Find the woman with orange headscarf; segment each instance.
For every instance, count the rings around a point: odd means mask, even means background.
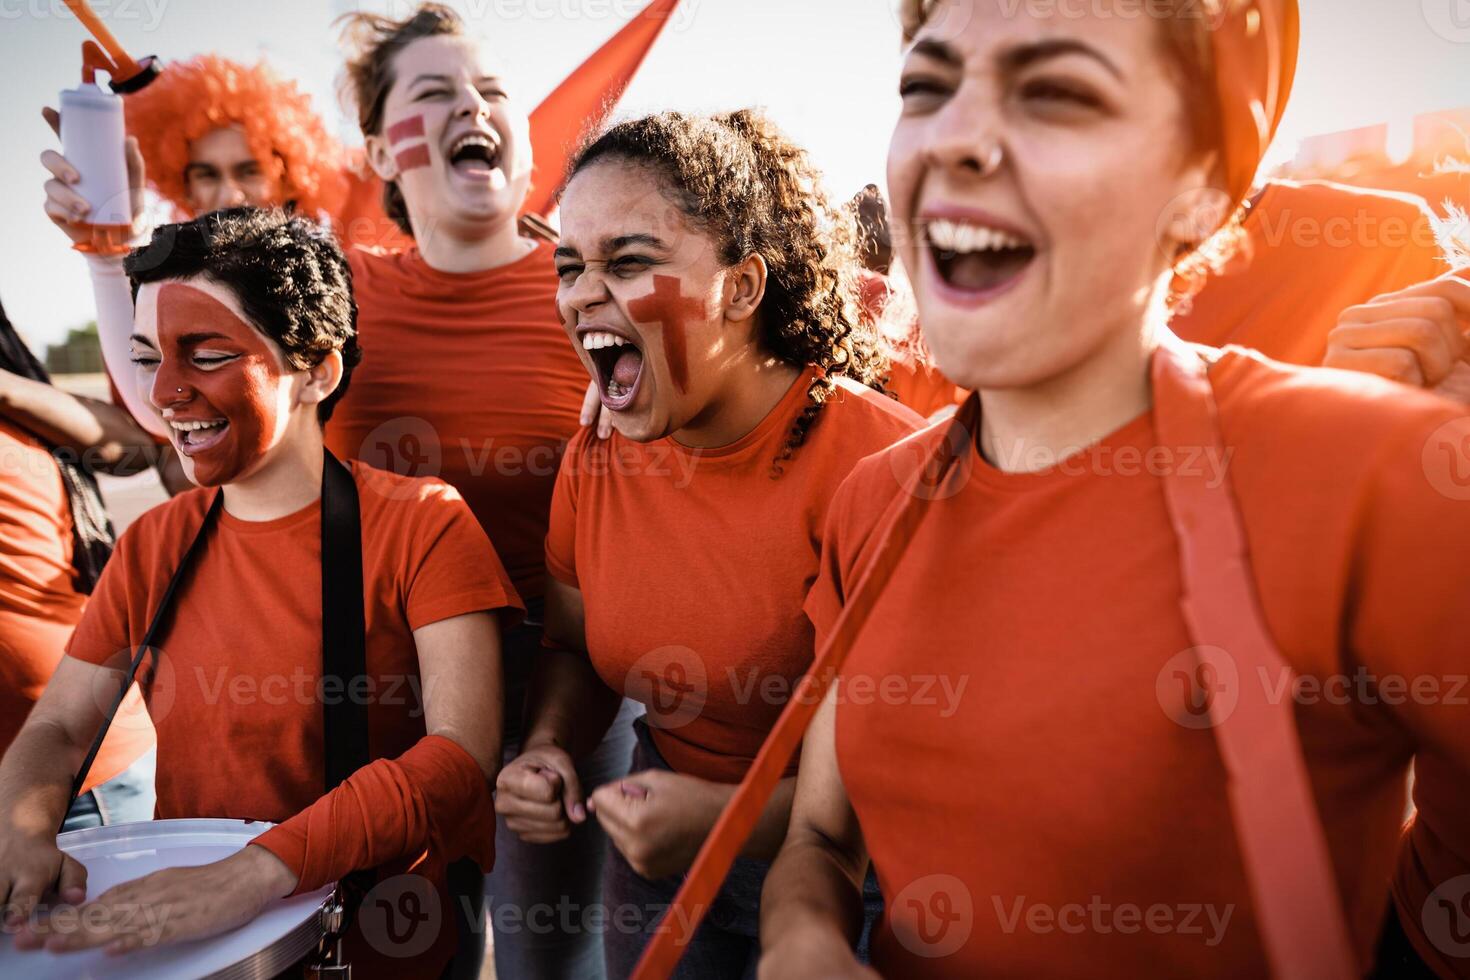
[[[1121,17],[1122,3],[1051,14],[949,0],[906,2],[903,113],[890,146],[889,185],[926,337],[940,369],[974,393],[956,416],[862,462],[836,495],[824,539],[823,568],[806,605],[824,652],[836,635],[838,673],[805,736],[790,832],[762,893],[762,977],[867,976],[848,952],[870,859],[888,904],[871,962],[885,976],[1344,976],[1382,969],[1469,976],[1470,714],[1464,707],[1464,640],[1470,633],[1470,421],[1446,402],[1362,375],[1283,367],[1239,348],[1193,348],[1166,331],[1163,300],[1172,270],[1202,248],[1198,211],[1225,192],[1232,207],[1243,199],[1286,101],[1296,56],[1296,0],[1149,4],[1150,16]],[[893,681],[919,672],[956,698],[922,697]],[[1418,814],[1402,827],[1411,761]]]

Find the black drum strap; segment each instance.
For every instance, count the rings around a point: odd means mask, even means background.
[[[322,485],[322,597],[324,764],[325,790],[329,792],[371,761],[368,740],[367,707],[358,677],[366,675],[360,507],[356,485],[349,469],[329,452],[325,452]],[[180,583],[198,559],[208,533],[222,507],[223,493],[216,492],[211,506],[174,573],[124,679],[73,782],[70,800],[74,803],[112,723],[145,658],[152,650],[156,661],[155,640],[177,600]]]

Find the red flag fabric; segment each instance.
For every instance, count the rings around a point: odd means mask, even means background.
[[[583,135],[599,126],[611,112],[678,5],[679,0],[654,0],[637,16],[573,72],[530,114],[530,130],[535,170],[523,213],[547,214],[552,207],[565,179],[565,171]]]

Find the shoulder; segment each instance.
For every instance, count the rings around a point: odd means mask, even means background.
[[[358,460],[349,460],[348,464],[358,488],[364,526],[444,524],[464,514],[469,514],[468,508],[458,490],[441,480],[433,477],[411,477],[376,468]]]
[[[1360,215],[1373,218],[1396,217],[1410,223],[1427,222],[1432,214],[1425,200],[1413,194],[1361,188],[1324,181],[1271,181],[1252,213],[1268,214],[1290,210],[1323,217],[1353,217]]]
[[[835,380],[835,389],[828,397],[817,429],[828,428],[828,439],[840,434],[841,440],[861,457],[889,446],[924,427],[925,420],[911,409],[885,394],[849,379],[840,377]]]
[[[1423,465],[1414,465],[1408,479],[1424,482],[1430,443],[1466,416],[1464,407],[1419,389],[1356,372],[1282,365],[1252,351],[1231,347],[1223,349],[1209,375],[1216,394],[1225,441],[1244,463],[1250,459],[1270,470],[1272,480],[1316,486],[1330,473],[1330,483],[1344,490],[1399,478],[1388,460],[1425,458]]]

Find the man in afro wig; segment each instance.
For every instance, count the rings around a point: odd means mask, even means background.
[[[148,179],[185,217],[231,204],[292,206],[302,216],[336,215],[347,197],[346,152],[328,132],[304,93],[263,64],[248,67],[216,55],[204,54],[188,60],[170,63],[154,83],[125,99],[127,130],[138,141]],[[235,130],[253,157],[266,200],[219,201],[202,188],[193,144],[222,130]]]

